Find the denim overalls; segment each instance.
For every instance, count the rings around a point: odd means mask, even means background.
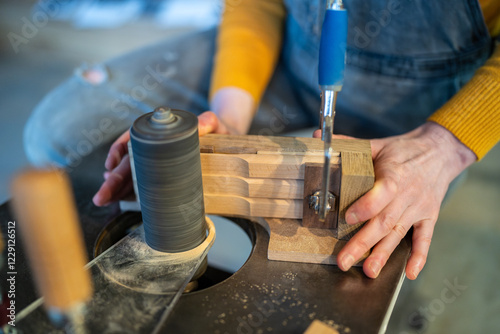
[[[348,15],[348,43],[346,60],[345,83],[337,101],[336,131],[365,138],[378,137],[404,133],[420,125],[435,111],[451,98],[472,76],[492,53],[492,43],[477,0],[451,0],[445,1],[411,0],[344,0]],[[324,14],[324,0],[285,0],[289,14],[286,24],[286,35],[283,51],[283,59],[295,79],[308,87],[314,94],[318,95],[317,62],[322,18]]]
[[[335,132],[368,138],[400,134],[416,127],[454,95],[472,76],[492,53],[492,42],[484,22],[478,0],[449,0],[445,1],[411,0],[344,0],[349,20],[345,83],[338,100]],[[74,168],[95,148],[112,140],[128,128],[139,115],[152,110],[160,104],[200,113],[209,109],[208,94],[215,44],[216,28],[167,41],[131,53],[104,63],[108,75],[101,83],[90,82],[77,73],[47,95],[35,110],[25,129],[25,146],[28,157],[34,164],[41,165],[52,162]],[[266,135],[318,124],[320,102],[317,74],[318,47],[325,4],[320,0],[284,0],[288,13],[282,52],[279,63],[263,98],[259,112],[252,127],[252,132]]]

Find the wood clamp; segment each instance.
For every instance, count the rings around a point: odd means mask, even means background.
[[[345,220],[345,213],[349,206],[374,186],[374,170],[371,155],[371,148],[369,140],[345,139],[332,139],[332,148],[336,153],[331,160],[330,191],[335,198],[330,202],[335,208],[328,213],[326,222],[320,222],[311,202],[315,193],[321,189],[321,185],[324,157],[324,143],[317,138],[260,136],[250,135],[241,136],[209,134],[200,138],[201,164],[202,172],[205,213],[218,215],[249,218],[263,225],[271,236],[268,251],[268,260],[275,260],[311,263],[336,264],[336,257],[341,248],[365,224],[348,225]],[[122,210],[140,210],[137,203],[121,202]]]
[[[252,217],[267,227],[270,237],[268,256],[269,260],[332,264],[336,264],[336,256],[342,247],[364,224],[348,225],[345,220],[345,212],[351,204],[373,187],[374,181],[374,172],[369,141],[336,139],[332,141],[332,147],[337,154],[332,157],[330,192],[334,195],[330,203],[334,207],[329,213],[325,222],[320,222],[314,210],[314,194],[321,189],[322,169],[324,159],[323,142],[319,139],[307,138],[257,136],[232,136],[211,134],[200,138],[204,197],[206,214]]]

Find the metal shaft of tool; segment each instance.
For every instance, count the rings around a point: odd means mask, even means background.
[[[338,92],[330,90],[325,90],[322,95],[322,100],[323,104],[322,109],[322,139],[324,143],[325,160],[324,161],[322,189],[321,189],[319,213],[319,221],[325,221],[327,213],[330,209],[329,204],[329,195],[330,173],[331,158],[332,152],[331,142],[333,131],[335,112],[335,106]]]

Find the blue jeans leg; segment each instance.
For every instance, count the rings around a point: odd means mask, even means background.
[[[35,109],[26,125],[24,133],[24,143],[27,156],[35,166],[53,165],[76,167],[83,158],[102,145],[108,143],[126,130],[138,116],[160,105],[187,110],[198,113],[209,109],[207,99],[216,33],[214,29],[168,40],[109,61],[100,66],[107,72],[107,77],[100,83],[93,83],[80,74],[75,74],[47,95]]]

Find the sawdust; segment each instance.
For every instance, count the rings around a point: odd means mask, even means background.
[[[204,313],[207,317],[214,316],[212,309],[227,305],[234,309],[223,312],[216,313],[216,319],[208,325],[207,332],[217,332],[217,328],[222,333],[226,332],[219,327],[233,323],[234,318],[238,316],[238,327],[240,323],[249,324],[260,324],[258,325],[250,325],[253,333],[284,332],[293,332],[295,328],[302,327],[315,319],[325,322],[343,334],[349,333],[350,329],[330,319],[322,317],[317,304],[301,301],[300,286],[296,273],[288,272],[282,274],[280,283],[261,283],[241,282],[236,288],[237,292],[233,293],[221,292],[219,296],[222,305],[213,306],[207,295],[203,300]],[[279,319],[276,328],[268,326],[271,319],[273,324]],[[243,328],[233,328],[233,333]]]
[[[104,275],[113,282],[136,291],[152,294],[174,294],[181,290],[197,269],[211,246],[215,238],[215,227],[207,216],[207,227],[210,233],[206,240],[196,248],[188,251],[177,253],[166,253],[157,251],[148,246],[144,238],[144,228],[141,226],[100,256],[96,263]]]

